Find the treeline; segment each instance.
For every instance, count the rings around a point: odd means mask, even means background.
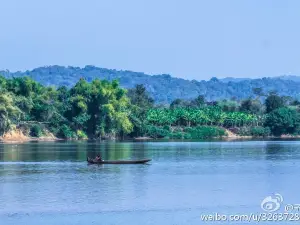
[[[300,119],[299,108],[300,102],[288,96],[279,96],[276,92],[272,91],[264,94],[261,88],[253,88],[253,98],[249,98],[241,101],[235,99],[209,102],[205,101],[204,95],[190,101],[179,99],[174,100],[169,107],[157,106],[152,105],[147,108],[147,112],[142,120],[145,121],[145,125],[140,127],[139,133],[154,137],[187,138],[206,138],[226,136],[225,128],[236,134],[243,136],[279,136],[283,134],[296,135],[300,135]],[[136,90],[142,87],[136,86]]]
[[[233,99],[214,102],[207,102],[203,96],[199,96],[191,101],[176,99],[169,105],[157,105],[147,92],[143,85],[138,85],[134,88],[126,90],[120,87],[118,82],[97,79],[89,82],[82,78],[71,89],[64,86],[57,88],[44,86],[28,77],[20,77],[9,79],[0,76],[0,134],[16,128],[22,129],[28,135],[39,137],[48,131],[61,138],[77,139],[94,138],[120,138],[146,136],[157,138],[191,139],[199,139],[226,136],[225,128],[241,135],[263,136],[287,134],[299,135],[299,102],[287,96],[279,96],[273,92],[266,94],[260,89],[254,89],[253,92],[256,97],[241,101]],[[262,98],[266,100],[262,103]]]

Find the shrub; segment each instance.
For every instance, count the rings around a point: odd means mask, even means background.
[[[261,136],[269,136],[271,132],[269,127],[264,127],[259,126],[255,127],[251,127],[250,130],[251,135],[256,137]]]
[[[175,133],[171,133],[170,136],[171,139],[183,139],[184,138],[184,134],[181,132],[173,132]]]
[[[271,129],[269,127],[265,127],[265,136],[270,136],[271,134]]]
[[[60,133],[59,133],[61,137],[69,139],[72,138],[76,137],[75,133],[74,133],[70,127],[64,124],[60,129]]]
[[[34,137],[41,137],[43,132],[42,133],[42,129],[40,125],[36,124],[32,126],[30,130],[30,135]]]
[[[192,139],[202,139],[218,137],[226,136],[226,133],[224,129],[222,128],[210,126],[200,126],[193,128],[189,129],[189,134]]]
[[[185,132],[189,133],[193,131],[193,128],[191,127],[186,127],[185,129],[184,127],[184,132]]]
[[[165,130],[169,131],[170,132],[171,131],[171,127],[167,125],[166,125],[162,128]]]
[[[159,127],[153,126],[147,126],[146,129],[146,134],[150,136],[150,137],[157,138],[161,138],[165,137],[169,135],[169,132],[166,130]]]
[[[85,132],[81,130],[77,130],[77,137],[80,139],[87,139],[88,138]]]
[[[272,111],[282,107],[284,106],[284,103],[283,98],[277,95],[272,94],[270,95],[269,95],[265,101],[266,108],[266,112],[268,113],[272,112]]]
[[[167,129],[159,128],[161,127],[152,126],[148,125],[146,131],[147,129],[147,135],[154,138],[163,138],[168,137],[171,139],[202,139],[218,137],[226,136],[227,135],[224,129],[222,128],[211,126],[206,126],[190,127],[184,128],[183,132],[181,128],[175,128],[173,132],[169,132]]]
[[[186,139],[192,139],[192,137],[190,133],[184,133],[184,134],[183,138]]]
[[[55,136],[59,136],[60,132],[60,128],[55,126],[53,127],[49,127],[49,131]]]

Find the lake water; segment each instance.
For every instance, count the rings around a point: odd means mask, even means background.
[[[0,224],[7,225],[25,224],[32,225],[69,225],[111,224],[132,225],[150,224],[161,225],[185,225],[204,224],[200,216],[218,213],[223,215],[248,214],[252,213],[257,214],[265,212],[261,209],[261,202],[265,197],[278,193],[284,197],[281,207],[277,212],[283,212],[286,204],[300,204],[299,178],[300,174],[300,141],[248,141],[246,142],[66,142],[46,143],[0,144]],[[152,158],[152,162],[145,165],[86,165],[86,156],[94,157],[100,151],[104,159],[131,159]],[[229,222],[207,222],[207,224],[221,224]],[[275,224],[287,224],[286,220]],[[273,224],[276,222],[264,222],[261,224]],[[298,213],[296,209],[292,213]]]

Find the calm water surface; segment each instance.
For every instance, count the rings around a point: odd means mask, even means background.
[[[236,214],[263,213],[259,203],[266,197],[275,193],[280,193],[284,198],[284,204],[300,204],[300,197],[298,180],[300,176],[300,141],[254,141],[250,142],[108,142],[68,142],[48,143],[0,144],[0,224],[7,225],[26,224],[30,225],[103,224],[139,225],[144,224],[166,225],[181,224],[188,225],[203,224],[200,215],[217,213],[224,214]],[[145,165],[87,165],[85,160],[87,156],[93,157],[100,151],[104,159],[129,159],[152,158],[152,163]],[[291,222],[278,222],[275,224],[290,224]],[[208,222],[207,224],[221,224],[221,222]],[[273,224],[276,222],[264,222],[261,224]]]

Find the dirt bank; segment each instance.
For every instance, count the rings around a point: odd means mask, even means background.
[[[229,140],[238,139],[250,139],[254,137],[252,136],[242,136],[238,135],[227,129],[225,129],[227,134],[228,135],[222,138],[224,138]]]
[[[148,137],[135,137],[134,140],[151,140],[154,138]]]
[[[16,130],[7,131],[9,132],[4,133],[2,137],[0,137],[0,141],[6,143],[21,143],[31,141],[56,141],[61,139],[56,138],[51,132],[47,131],[45,131],[43,136],[39,137],[32,137],[27,134],[23,134],[25,133],[23,131],[19,129],[14,129]]]

